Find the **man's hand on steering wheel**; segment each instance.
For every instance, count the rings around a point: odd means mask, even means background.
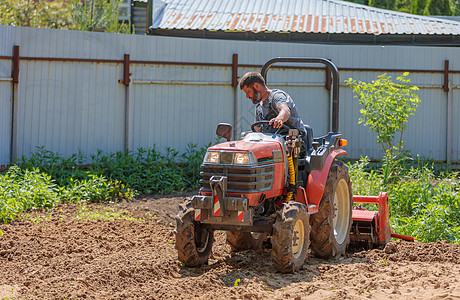
[[[260,132],[260,125],[265,124],[270,124],[270,121],[266,120],[261,120],[263,121],[257,121],[251,125],[251,128],[252,132]],[[288,133],[290,128],[284,124],[280,124],[282,125],[276,130],[275,134],[279,134],[282,130],[284,130]]]
[[[279,128],[283,126],[283,121],[279,116],[270,120],[269,125],[273,126],[273,128]]]

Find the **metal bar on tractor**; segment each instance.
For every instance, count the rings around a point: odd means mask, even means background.
[[[394,238],[400,239],[408,241],[410,241],[414,242],[415,240],[415,238],[410,236],[403,235],[392,233],[391,232],[391,237]]]
[[[275,63],[281,62],[294,63],[317,63],[324,64],[331,72],[333,76],[332,93],[332,111],[331,115],[332,123],[332,132],[338,132],[339,110],[339,84],[340,82],[339,77],[339,73],[337,67],[330,60],[323,58],[313,58],[291,57],[278,57],[270,60],[266,62],[262,68],[261,74],[267,83],[267,73],[269,68]]]
[[[356,203],[369,203],[378,204],[379,202],[379,197],[377,196],[367,196],[353,195],[353,201]]]

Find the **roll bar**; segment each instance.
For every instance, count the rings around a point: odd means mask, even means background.
[[[267,83],[267,73],[269,68],[275,63],[281,62],[298,63],[320,63],[325,65],[331,71],[333,79],[332,86],[332,107],[331,114],[332,132],[338,132],[339,104],[339,73],[337,67],[330,60],[323,58],[314,58],[292,57],[277,57],[270,60],[265,63],[261,70],[261,74]]]

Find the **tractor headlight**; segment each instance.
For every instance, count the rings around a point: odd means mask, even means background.
[[[243,152],[221,151],[208,151],[204,158],[203,163],[208,164],[213,164],[236,165],[251,165],[256,163],[256,160],[252,152]]]
[[[219,163],[219,152],[217,151],[208,151],[204,159],[204,163],[215,163],[215,164]]]
[[[250,153],[237,152],[235,154],[234,152],[233,163],[233,164],[246,165],[251,163],[252,162],[250,157],[249,154]]]

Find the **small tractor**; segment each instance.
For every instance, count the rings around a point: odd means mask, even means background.
[[[179,260],[190,268],[206,264],[211,253],[215,230],[226,230],[227,241],[232,251],[238,251],[261,248],[264,243],[270,242],[272,259],[275,267],[283,273],[295,272],[305,263],[309,247],[317,257],[328,258],[344,254],[350,242],[363,242],[370,246],[381,246],[386,244],[391,236],[411,240],[413,238],[392,234],[389,224],[388,195],[382,191],[379,196],[353,196],[347,167],[336,157],[348,154],[343,148],[347,143],[338,130],[339,84],[338,68],[329,60],[322,58],[273,58],[263,66],[261,73],[265,80],[269,67],[276,62],[325,64],[333,76],[332,93],[332,131],[323,136],[313,137],[312,129],[306,125],[307,141],[303,140],[298,130],[289,128],[284,125],[274,133],[259,132],[255,129],[270,121],[262,121],[252,124],[251,132],[243,133],[241,139],[232,141],[232,126],[224,123],[218,125],[216,133],[228,141],[208,147],[202,166],[200,195],[196,195],[180,204],[179,213],[176,217],[175,242]],[[354,203],[377,203],[380,211],[370,211],[354,206]]]

